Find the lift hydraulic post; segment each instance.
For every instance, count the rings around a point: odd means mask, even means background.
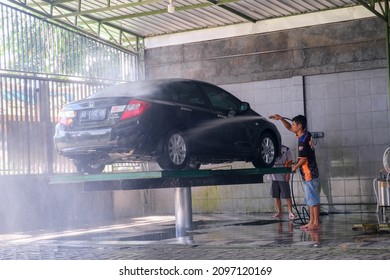
[[[164,188],[174,188],[175,217],[176,229],[176,236],[181,237],[185,236],[187,231],[192,229],[192,204],[191,187],[217,185],[237,185],[246,184],[263,183],[263,175],[267,174],[286,173],[291,173],[291,168],[280,167],[276,168],[261,168],[205,170],[188,170],[166,171],[131,172],[125,173],[110,173],[95,175],[84,175],[74,174],[58,175],[52,176],[49,180],[50,184],[82,184],[84,191],[104,191],[127,190],[155,189]]]

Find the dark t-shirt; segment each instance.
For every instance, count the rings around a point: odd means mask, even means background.
[[[311,180],[319,177],[318,167],[317,166],[314,148],[312,146],[310,142],[312,137],[310,132],[306,131],[298,140],[298,158],[307,158],[307,160],[305,164],[300,167],[300,172],[302,177],[304,181],[309,181]]]

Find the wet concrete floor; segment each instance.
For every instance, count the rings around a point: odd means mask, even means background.
[[[235,259],[239,260],[248,259],[318,259],[333,260],[337,259],[366,260],[390,260],[390,237],[389,222],[387,218],[371,213],[327,214],[321,216],[321,229],[317,231],[303,231],[299,228],[302,221],[298,219],[290,221],[287,216],[280,220],[274,219],[270,212],[258,215],[232,215],[214,214],[193,216],[193,229],[182,237],[176,237],[175,216],[152,216],[122,220],[108,225],[82,228],[56,232],[43,231],[0,235],[0,259],[38,259],[42,260],[55,259],[121,260],[126,259],[140,260],[145,259],[183,260],[198,259]]]

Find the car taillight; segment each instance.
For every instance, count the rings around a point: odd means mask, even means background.
[[[144,113],[150,106],[150,104],[146,102],[137,100],[133,100],[129,102],[124,111],[121,117],[121,120],[127,119],[138,116]]]
[[[73,122],[73,118],[77,117],[76,116],[76,112],[75,111],[65,110],[61,110],[58,117],[59,118],[58,121],[60,123],[67,126],[71,125]]]

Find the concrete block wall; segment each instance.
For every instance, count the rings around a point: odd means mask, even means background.
[[[386,59],[384,22],[376,17],[371,18],[318,25],[266,33],[169,46],[152,48],[145,51],[145,70],[147,79],[180,77],[185,78],[192,78],[207,81],[218,85],[242,83],[269,80],[275,80],[297,76],[308,76],[320,74],[345,72],[386,67]]]

